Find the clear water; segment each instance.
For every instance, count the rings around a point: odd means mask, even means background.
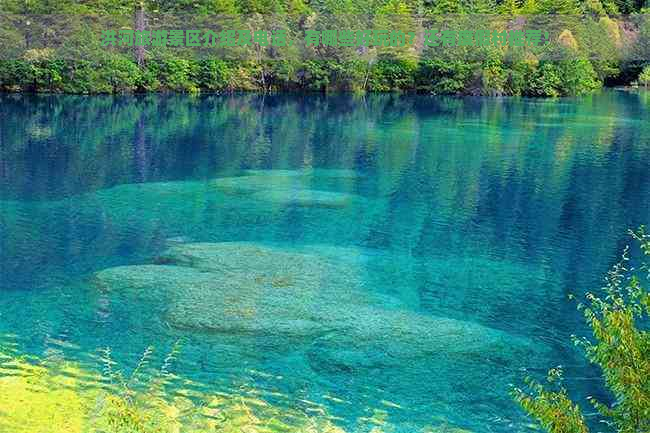
[[[542,100],[408,96],[164,96],[132,97],[0,96],[0,333],[3,341],[33,355],[69,358],[96,364],[98,349],[110,347],[117,362],[131,369],[147,346],[153,345],[161,359],[179,338],[183,347],[176,371],[215,391],[254,388],[261,396],[287,406],[325,409],[348,432],[368,432],[383,418],[383,431],[416,432],[443,422],[478,433],[524,431],[529,423],[508,397],[508,385],[562,363],[574,396],[603,395],[594,370],[586,368],[568,336],[585,332],[580,317],[566,295],[600,287],[603,275],[628,242],[625,230],[650,221],[650,97],[646,94],[608,92],[580,99]],[[229,272],[197,270],[177,276],[178,257],[162,259],[170,247],[186,252],[196,243],[214,243],[205,254],[221,253]],[[239,251],[262,251],[260,260]]]

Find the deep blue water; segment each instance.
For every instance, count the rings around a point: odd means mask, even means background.
[[[580,315],[566,296],[596,289],[629,240],[626,231],[650,220],[650,95],[610,91],[585,98],[545,100],[411,96],[159,96],[137,97],[0,96],[0,340],[30,354],[96,363],[98,349],[109,347],[122,367],[131,369],[149,344],[161,360],[179,338],[183,347],[175,370],[211,391],[253,389],[266,399],[293,407],[321,406],[348,432],[369,432],[382,419],[384,432],[414,432],[445,423],[478,433],[525,431],[529,423],[508,396],[508,385],[562,364],[573,397],[604,396],[596,371],[586,366],[569,335],[586,333]]]

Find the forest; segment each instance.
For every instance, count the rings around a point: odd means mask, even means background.
[[[648,85],[650,81],[650,5],[644,0],[242,0],[148,0],[0,0],[0,91],[11,92],[94,94],[163,92],[208,93],[243,91],[274,92],[416,92],[429,94],[556,97],[590,93],[606,86]],[[104,46],[100,37],[105,30],[211,29],[216,33],[238,29],[282,31],[295,43],[289,47],[251,45],[242,47]],[[549,43],[539,47],[487,46],[444,49],[422,45],[422,34],[428,29],[475,29],[478,20],[494,31],[524,27],[550,31]],[[417,32],[420,41],[403,47],[314,46],[305,43],[304,33],[326,29],[358,31],[362,29],[394,29]]]

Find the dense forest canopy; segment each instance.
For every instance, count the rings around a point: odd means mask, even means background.
[[[155,91],[206,92],[245,90],[274,91],[414,91],[438,94],[557,96],[589,93],[605,85],[646,84],[650,75],[650,26],[647,0],[212,0],[87,0],[0,0],[0,60],[0,90],[13,91],[88,93],[147,92]],[[107,29],[153,30],[162,28],[183,29],[213,29],[217,34],[229,29],[284,30],[295,44],[290,47],[263,46],[198,48],[182,47],[125,47],[103,46],[99,36]],[[421,36],[426,29],[448,28],[477,30],[477,21],[494,32],[511,28],[522,17],[526,28],[551,28],[550,38],[544,47],[516,49],[497,45],[451,49],[423,46]],[[362,28],[416,30],[420,41],[405,47],[347,47],[309,46],[304,41],[305,32],[327,29],[358,30]]]

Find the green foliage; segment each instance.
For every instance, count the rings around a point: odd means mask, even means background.
[[[198,84],[201,88],[213,91],[218,91],[228,89],[230,85],[230,81],[233,74],[232,67],[225,61],[218,59],[209,59],[200,61],[198,71]]]
[[[487,58],[483,63],[481,71],[481,94],[496,95],[501,95],[506,93],[506,82],[507,78],[506,69],[499,52],[495,50],[491,50],[488,54]]]
[[[376,91],[407,90],[412,90],[414,87],[414,74],[417,68],[417,64],[407,59],[401,59],[390,56],[380,58],[372,67],[369,78],[368,86],[369,90]]]
[[[418,89],[431,92],[435,94],[456,94],[460,93],[467,87],[473,71],[473,65],[457,59],[446,59],[438,57],[431,57],[420,62],[417,77]]]
[[[641,281],[650,278],[650,269],[647,263],[642,265],[638,273],[627,274],[634,269],[628,268],[629,257],[626,250],[620,263],[616,265],[608,275],[604,299],[590,293],[587,297],[589,304],[581,307],[588,324],[592,330],[595,341],[584,339],[575,339],[576,343],[585,348],[588,359],[601,368],[607,386],[615,397],[615,405],[609,406],[594,400],[591,401],[602,415],[612,420],[618,432],[633,433],[650,431],[650,331],[640,328],[641,324],[647,324],[647,320],[650,315],[650,292],[642,286]],[[631,234],[639,242],[641,250],[645,256],[650,256],[650,235],[646,234],[643,227]]]
[[[513,395],[515,399],[527,413],[537,419],[541,426],[550,433],[587,433],[588,431],[585,420],[579,407],[569,399],[566,388],[562,384],[562,372],[560,368],[550,369],[547,379],[548,386],[556,389],[549,391],[541,384],[530,378],[524,379],[528,389],[524,390],[517,388],[513,389]]]
[[[583,59],[576,60],[564,60],[556,62],[541,61],[539,68],[534,71],[526,93],[532,96],[549,96],[554,97],[572,95],[580,95],[588,93],[598,89],[601,85],[590,62]]]
[[[589,93],[599,88],[601,84],[591,63],[585,59],[578,59],[576,60],[564,60],[559,62],[559,68],[563,77],[563,84],[560,88],[563,95],[581,95]]]
[[[555,61],[546,49],[527,50],[528,59],[518,59],[516,50],[495,48],[484,52],[477,48],[466,50],[427,49],[422,53],[412,47],[372,47],[364,50],[353,47],[307,47],[299,42],[281,53],[272,47],[236,49],[218,47],[213,50],[202,47],[196,50],[147,47],[143,67],[135,65],[133,50],[102,47],[97,36],[105,25],[81,17],[109,15],[114,28],[133,28],[133,2],[124,0],[61,1],[41,0],[0,0],[0,10],[17,14],[67,13],[65,23],[46,17],[28,26],[22,21],[8,19],[0,22],[0,40],[7,41],[0,49],[0,63],[0,89],[4,91],[88,93],[108,93],[170,91],[194,93],[245,90],[268,91],[293,90],[318,91],[414,91],[448,94],[555,96],[584,94],[600,87],[611,79],[632,79],[638,67],[625,59],[628,51],[621,45],[628,40],[638,41],[629,46],[629,58],[650,59],[650,23],[639,21],[638,38],[623,36],[614,14],[640,12],[642,0],[414,0],[242,0],[146,0],[144,10],[152,17],[148,22],[161,27],[162,14],[187,14],[200,25],[212,15],[227,15],[223,28],[286,28],[293,38],[309,29],[397,29],[407,32],[431,28],[438,14],[451,13],[468,18],[461,28],[476,28],[470,14],[587,14],[595,20],[562,31],[558,42],[568,50],[563,53],[564,62]],[[65,41],[60,45],[51,44],[52,39]],[[182,28],[176,16],[173,27]],[[471,56],[479,51],[486,56]]]
[[[102,353],[101,359],[104,365],[102,373],[103,380],[109,383],[111,392],[104,394],[100,400],[101,408],[95,423],[101,425],[106,425],[111,433],[145,433],[164,432],[173,430],[173,420],[164,414],[165,387],[175,378],[170,371],[171,364],[177,356],[179,347],[178,342],[166,357],[161,367],[152,371],[148,370],[153,352],[153,348],[149,347],[145,350],[135,369],[127,377],[122,370],[114,371],[110,348],[105,349]],[[190,424],[200,414],[194,407],[194,410],[185,414],[184,424]]]
[[[613,267],[606,278],[607,284],[601,297],[589,292],[586,297],[588,303],[579,305],[592,332],[592,339],[574,337],[574,342],[584,349],[588,360],[600,368],[606,385],[613,397],[611,404],[600,402],[591,396],[590,402],[613,429],[620,433],[644,433],[650,431],[650,332],[646,329],[650,315],[650,292],[641,283],[650,279],[650,264],[646,261],[637,269],[631,267],[627,248],[620,262]],[[558,390],[550,390],[531,379],[527,379],[527,390],[514,388],[513,395],[527,413],[537,419],[549,433],[586,433],[588,430],[579,407],[570,400],[566,390],[561,384]],[[650,236],[642,227],[631,234],[640,246],[640,251],[644,257],[650,256]],[[562,379],[559,370],[551,370],[550,379]]]
[[[639,84],[644,85],[642,86],[648,87],[650,84],[650,66],[646,66],[642,71],[639,76],[638,79]]]
[[[303,81],[308,89],[319,91],[326,91],[331,81],[331,72],[329,62],[319,61],[314,61],[310,60],[310,61],[305,62],[302,75]]]
[[[547,96],[556,97],[562,94],[561,90],[563,81],[560,68],[555,63],[547,62],[543,62],[540,66],[533,74],[528,91],[529,94],[533,96]]]
[[[539,0],[538,2],[539,8],[537,12],[545,14],[557,14],[576,15],[581,13],[582,9],[580,4],[578,0]]]
[[[650,59],[650,15],[644,15],[643,20],[640,25],[637,43],[634,47],[637,58],[646,60]],[[650,14],[650,8],[644,10],[645,14]]]
[[[505,76],[504,91],[506,94],[519,96],[524,95],[533,96],[533,84],[538,86],[544,83],[533,80],[539,67],[539,60],[533,55],[522,55],[519,53],[514,53],[517,54],[510,57],[507,57],[503,60],[510,66],[504,69]],[[548,96],[547,94],[541,92],[541,95]]]
[[[174,57],[170,57],[163,60],[159,65],[158,71],[161,82],[165,83],[166,87],[172,90],[176,91],[194,93],[199,91],[195,80],[199,72],[198,64],[189,60]]]

